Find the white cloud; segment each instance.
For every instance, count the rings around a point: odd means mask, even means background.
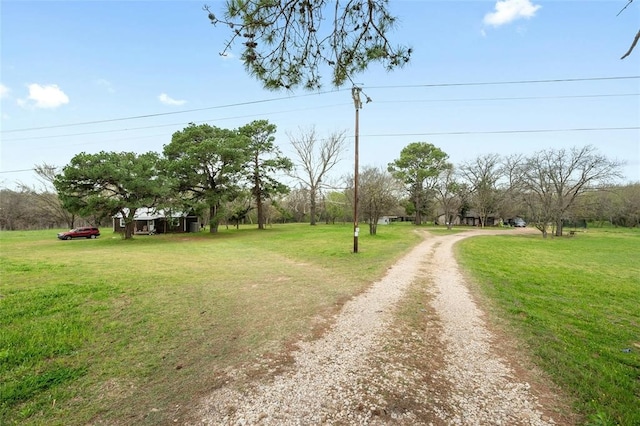
[[[529,19],[535,16],[536,12],[542,7],[539,5],[535,5],[529,0],[498,0],[495,5],[495,11],[485,15],[483,21],[485,25],[491,25],[495,27],[510,23],[516,20],[524,18]]]
[[[170,97],[165,93],[163,93],[158,96],[159,101],[164,104],[166,105],[170,105],[177,106],[185,104],[188,101],[184,100],[177,100]]]
[[[44,109],[48,108],[52,109],[69,103],[69,98],[56,84],[48,85],[42,85],[34,83],[28,85],[29,91],[29,96],[25,99],[18,99],[17,101],[19,105],[24,107],[31,106]]]
[[[8,98],[9,96],[10,89],[6,86],[1,83],[0,84],[0,99]]]

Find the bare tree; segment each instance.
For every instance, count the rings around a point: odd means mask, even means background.
[[[38,177],[39,187],[34,186],[30,187],[20,182],[19,186],[22,190],[30,192],[36,202],[36,206],[40,211],[43,216],[47,216],[53,224],[60,225],[64,224],[70,228],[74,227],[77,216],[64,208],[58,196],[53,183],[57,174],[61,171],[61,169],[45,162],[34,165],[34,170]]]
[[[523,202],[522,191],[519,179],[519,171],[522,165],[525,160],[523,154],[515,154],[503,158],[500,166],[501,176],[499,187],[501,193],[500,214],[503,219],[512,218],[518,216],[525,217],[526,207]]]
[[[448,229],[451,229],[463,203],[463,198],[461,195],[462,185],[456,180],[453,165],[449,165],[451,166],[441,172],[434,187],[434,195],[443,212]]]
[[[315,129],[313,128],[306,130],[300,130],[299,135],[287,134],[297,154],[296,173],[294,176],[309,192],[310,208],[310,225],[316,225],[317,199],[324,180],[331,170],[340,160],[340,154],[344,147],[345,139],[345,131],[337,131],[331,134],[325,139],[318,139]]]
[[[464,163],[460,167],[461,174],[468,183],[471,194],[471,205],[479,216],[482,227],[486,226],[487,219],[490,214],[496,212],[500,201],[501,195],[497,188],[497,182],[501,177],[500,158],[498,154],[488,154],[478,157],[472,161]]]
[[[555,236],[562,236],[563,228],[563,220],[569,209],[580,195],[600,185],[608,183],[611,179],[620,177],[620,167],[622,163],[609,159],[603,155],[598,154],[593,146],[589,145],[581,148],[575,147],[569,150],[561,149],[557,150],[553,149],[538,152],[525,161],[520,170],[520,184],[524,191],[525,200],[530,210],[531,215],[530,219],[534,219],[536,226],[546,238],[548,223],[555,225]]]
[[[377,225],[380,217],[386,213],[389,214],[399,206],[400,200],[405,190],[403,183],[385,170],[377,167],[365,166],[359,174],[359,182],[358,203],[360,207],[360,211],[364,218],[369,223],[369,231],[370,235],[377,235]],[[353,187],[353,176],[350,175],[351,187]],[[353,202],[353,190],[349,195]]]

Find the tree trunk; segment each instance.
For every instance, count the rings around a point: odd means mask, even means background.
[[[562,219],[557,219],[556,224],[555,236],[560,237],[563,235],[563,226]]]
[[[452,229],[453,223],[452,223],[454,219],[454,215],[447,215],[446,214],[445,219],[447,222],[447,229],[450,230]]]
[[[218,210],[217,205],[211,205],[209,209],[210,215],[210,233],[217,233],[218,231],[219,223],[219,219],[217,216],[217,212]]]
[[[421,225],[422,220],[421,216],[420,203],[420,197],[418,196],[416,196],[415,203],[415,212],[416,216],[415,221],[415,225]]]
[[[125,240],[130,239],[132,239],[133,236],[135,223],[133,222],[129,222],[125,224],[125,229],[124,238]]]
[[[75,214],[70,214],[70,216],[68,218],[68,224],[71,230],[72,229],[74,228],[75,220]]]
[[[128,216],[122,216],[125,217],[125,227],[124,238],[125,240],[134,238],[133,237],[135,228],[135,216],[136,210],[134,209],[130,209]]]
[[[315,188],[311,188],[310,195],[310,225],[316,225],[316,190]]]
[[[256,198],[257,218],[258,225],[258,229],[265,229],[265,222],[264,217],[263,206],[262,197],[258,194]]]

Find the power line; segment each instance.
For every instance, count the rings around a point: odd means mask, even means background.
[[[378,101],[377,104],[400,103],[412,103],[455,102],[486,101],[530,100],[559,99],[572,99],[620,97],[640,96],[640,93],[624,93],[622,94],[601,94],[579,95],[541,96],[511,97],[481,98],[430,99],[416,100],[400,100]],[[3,142],[11,142],[29,140],[37,140],[55,138],[81,136],[128,131],[142,130],[183,125],[185,122],[137,127],[87,132],[56,135],[3,139]],[[326,105],[318,107],[306,108],[267,113],[209,119],[194,122],[195,124],[258,116],[264,116],[294,112],[305,110],[312,110],[326,108],[330,108],[347,105],[344,102],[340,104]]]
[[[0,133],[12,133],[39,130],[80,126],[94,124],[100,124],[112,122],[131,120],[181,114],[215,109],[219,109],[250,105],[297,98],[334,93],[346,90],[341,88],[340,90],[320,92],[316,93],[275,98],[242,102],[238,103],[214,106],[178,111],[159,113],[155,113],[135,116],[131,116],[109,119],[81,122],[57,125],[26,128],[14,129],[4,131],[0,131]]]
[[[98,120],[57,125],[5,130],[0,131],[0,133],[11,133],[59,128],[96,124],[139,119],[196,112],[215,109],[219,109],[257,104],[313,96],[318,96],[333,93],[339,93],[349,89],[336,89],[336,90],[267,99],[249,101],[187,110],[122,117],[110,119]],[[554,83],[559,83],[589,81],[603,81],[633,79],[638,79],[640,76],[614,76],[612,77],[570,78],[560,79],[528,80],[504,81],[480,82],[442,83],[407,85],[373,86],[364,86],[361,88],[372,89],[390,89],[405,88],[438,87],[475,86],[498,85],[529,84]]]
[[[406,100],[376,101],[376,103],[420,103],[437,102],[486,101],[522,100],[532,100],[555,99],[591,98],[619,97],[640,96],[640,93],[625,93],[623,94],[606,94],[584,95],[571,95],[549,96],[536,96],[514,97],[479,98],[466,98],[419,100]]]
[[[511,134],[534,133],[572,132],[595,131],[612,131],[635,130],[640,130],[640,126],[632,126],[630,127],[612,127],[590,128],[549,129],[537,129],[515,130],[482,131],[465,131],[443,132],[415,133],[380,134],[362,135],[368,137],[387,137],[410,136],[431,136],[454,135],[473,135],[496,134]]]
[[[407,85],[372,86],[363,86],[369,89],[385,89],[408,88],[431,87],[445,87],[468,86],[502,85],[519,84],[529,84],[552,83],[574,82],[589,81],[623,80],[626,79],[638,79],[640,76],[616,76],[614,77],[603,77],[581,78],[552,79],[540,80],[523,80],[509,81],[487,82],[452,83],[425,84]]]
[[[30,169],[13,170],[7,171],[0,171],[0,174],[9,173],[15,173],[22,172],[33,171],[36,169],[32,168]]]
[[[553,129],[535,129],[513,130],[481,131],[430,132],[424,133],[402,133],[378,134],[360,135],[364,137],[388,137],[411,136],[435,136],[458,135],[474,135],[497,134],[511,134],[534,133],[574,132],[597,131],[615,131],[636,130],[640,130],[640,126],[631,126],[629,127],[607,127],[585,128]],[[36,170],[34,169],[22,169],[18,170],[0,171],[0,174],[9,173],[16,173]]]
[[[3,142],[10,142],[28,140],[33,140],[54,138],[80,136],[128,131],[143,130],[156,128],[169,127],[184,125],[184,121],[179,123],[176,123],[138,127],[119,129],[115,129],[98,131],[56,135],[45,136],[27,137],[8,139],[3,139]],[[260,114],[256,114],[218,118],[192,122],[195,124],[243,118],[287,113],[301,111],[328,108],[333,108],[339,106],[350,105],[350,103],[342,103],[340,104],[326,105],[318,107],[306,108],[300,108],[293,110],[289,110]]]

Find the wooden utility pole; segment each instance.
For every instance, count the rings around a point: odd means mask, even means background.
[[[358,253],[358,236],[359,232],[358,221],[358,186],[359,164],[359,111],[362,107],[362,103],[360,97],[360,88],[354,86],[352,89],[352,93],[355,109],[355,159],[354,182],[354,234],[353,253]]]

